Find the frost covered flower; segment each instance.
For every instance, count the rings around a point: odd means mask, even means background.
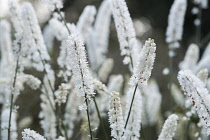
[[[64,137],[60,136],[55,140],[66,140]]]
[[[22,136],[23,140],[46,140],[44,137],[33,130],[28,129],[24,129],[23,133],[22,131]]]
[[[87,6],[85,7],[83,12],[79,18],[79,19],[77,23],[77,28],[78,32],[82,35],[84,42],[87,38],[87,37],[89,34],[92,28],[92,25],[94,21],[96,13],[96,9],[95,6]]]
[[[135,67],[134,68],[133,74],[130,80],[130,84],[133,85],[139,84],[140,85],[143,87],[147,84],[147,82],[149,79],[151,75],[151,71],[152,71],[155,58],[156,54],[155,52],[156,50],[156,43],[155,45],[154,40],[149,38],[149,39],[145,41],[145,45],[143,47],[139,56],[139,61]]]
[[[124,80],[122,75],[111,75],[109,79],[108,85],[108,89],[111,91],[115,91],[120,92],[121,89],[123,85]]]
[[[32,66],[36,68],[37,70],[42,71],[43,69],[42,61],[46,61],[50,60],[49,54],[48,54],[46,46],[45,46],[41,30],[39,25],[37,19],[35,12],[31,4],[26,2],[26,3],[23,4],[22,9],[22,17],[24,26],[23,37],[22,47],[21,50],[24,56],[26,56],[26,58],[32,62]]]
[[[105,84],[104,84],[100,81],[94,78],[92,82],[94,86],[94,90],[98,92],[96,93],[99,93],[103,95],[104,94],[105,94],[109,95],[109,91]]]
[[[188,49],[186,53],[183,61],[181,63],[180,61],[179,67],[181,70],[185,70],[188,69],[194,71],[196,67],[198,59],[199,59],[199,47],[195,44],[191,44]]]
[[[61,103],[66,103],[68,92],[69,87],[68,86],[67,84],[62,83],[59,87],[59,89],[55,92],[56,98],[56,100],[54,101],[58,102],[58,105],[61,105]]]
[[[147,86],[148,87],[143,90],[143,95],[144,95],[142,100],[143,108],[142,107],[143,112],[142,123],[145,124],[153,125],[158,121],[158,117],[157,117],[161,107],[162,96],[161,95],[158,84],[157,83],[154,79],[151,79],[148,84]]]
[[[121,55],[125,56],[124,61],[123,59],[124,64],[129,64],[130,62],[132,66],[131,53],[133,48],[134,50],[137,44],[136,34],[135,32],[133,23],[129,13],[128,8],[125,2],[125,0],[112,0],[112,9],[115,25],[115,26],[117,30],[118,39],[120,44],[121,54]]]
[[[158,138],[158,140],[172,140],[172,139],[175,134],[175,133],[177,126],[178,116],[174,114],[173,114],[169,116],[167,120],[166,120],[164,124],[161,132]]]
[[[21,12],[20,7],[16,0],[10,0],[9,2],[10,14],[10,18],[13,24],[14,28],[16,32],[16,38],[20,39],[23,31],[23,25],[21,17]]]
[[[204,53],[203,51],[202,59],[210,54],[210,43],[208,43],[207,48],[206,46]]]
[[[199,5],[204,9],[207,9],[208,7],[208,0],[193,0],[194,4]]]
[[[120,99],[119,94],[118,92],[112,92],[111,94],[112,96],[110,98],[110,102],[109,113],[108,111],[110,125],[111,131],[111,135],[113,138],[113,140],[120,140],[122,139],[122,135],[124,131],[124,121],[122,111]]]
[[[84,44],[82,39],[80,35],[75,31],[69,37],[67,41],[68,47],[68,52],[69,58],[71,61],[69,62],[71,66],[73,74],[74,81],[75,87],[77,91],[77,95],[80,96],[90,99],[94,94],[93,87],[92,82],[91,84],[92,79],[88,65]]]
[[[184,107],[185,103],[185,98],[183,94],[178,86],[174,84],[172,84],[171,89],[172,92],[171,93],[175,102],[176,102],[176,104],[181,106]]]
[[[204,68],[208,69],[209,72],[210,70],[210,64],[209,66],[210,60],[210,56],[205,56],[207,57],[202,58],[198,63],[196,67],[195,72],[198,72],[202,69],[206,69]]]
[[[63,6],[62,0],[40,0],[44,2],[48,5],[50,11],[52,12],[56,9],[59,10],[64,7]]]
[[[111,72],[113,68],[114,63],[113,59],[109,58],[110,59],[106,59],[104,63],[102,65],[98,72],[98,76],[101,81],[105,83],[107,80],[109,76],[109,75]]]
[[[5,20],[1,20],[0,23],[0,48],[1,52],[0,69],[0,77],[11,77],[11,71],[13,71],[15,64],[14,66],[15,62],[14,64],[14,58],[12,50],[12,45],[11,32],[11,28],[9,22]]]
[[[203,82],[204,82],[205,86],[206,85],[208,78],[208,69],[202,69],[197,73],[197,77]]]
[[[210,135],[210,112],[209,114],[210,106],[210,95],[208,91],[205,87],[205,86],[204,82],[203,82],[190,71],[188,70],[183,70],[179,72],[178,77],[179,82],[182,87],[182,88],[185,93],[185,94],[190,100],[199,117],[202,121],[202,124],[205,126],[207,135]]]
[[[95,70],[94,71],[98,70],[98,69],[103,62],[105,61],[108,50],[110,27],[112,10],[111,9],[111,1],[113,0],[104,0],[98,10],[98,13],[96,18],[95,23],[93,27],[87,40],[87,49],[89,57],[90,65],[91,69]],[[98,39],[95,39],[96,38]],[[96,58],[98,59],[95,59]]]
[[[169,43],[169,49],[172,51],[180,46],[178,40],[179,42],[182,38],[183,30],[184,19],[187,6],[187,0],[175,0],[171,8],[170,13],[168,19],[168,25],[166,33],[166,42]]]

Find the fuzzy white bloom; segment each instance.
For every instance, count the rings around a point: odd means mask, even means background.
[[[110,59],[106,59],[104,63],[102,65],[98,72],[98,76],[101,81],[105,83],[107,80],[109,76],[109,75],[111,72],[113,68],[114,63],[113,59],[109,58]]]
[[[143,105],[143,109],[145,114],[144,115],[146,116],[142,117],[143,118],[142,123],[145,124],[154,125],[158,120],[158,112],[160,111],[162,98],[159,88],[158,84],[157,83],[154,79],[151,79],[148,84],[147,88],[145,88],[143,92],[144,92],[143,101],[142,99]]]
[[[55,92],[56,98],[56,100],[54,101],[58,102],[58,105],[61,105],[61,103],[66,103],[68,92],[69,87],[68,86],[67,84],[62,83],[59,87],[59,89]]]
[[[170,44],[169,47],[170,51],[171,50],[178,48],[180,46],[178,42],[179,41],[182,39],[183,30],[183,26],[184,22],[185,14],[187,6],[187,0],[175,0],[171,8],[170,13],[168,19],[168,25],[166,33],[166,42]]]
[[[2,128],[1,133],[1,139],[4,140],[8,140],[8,125],[9,119],[10,109],[8,108],[3,108],[1,116],[1,130]],[[12,112],[11,125],[11,131],[10,136],[11,134],[11,140],[17,140],[17,135],[18,137],[17,130],[17,125],[16,127],[17,114],[14,112]]]
[[[182,87],[183,91],[184,91],[186,96],[189,98],[193,105],[195,110],[196,110],[200,119],[203,120],[202,122],[206,129],[206,132],[208,136],[210,133],[210,116],[209,112],[210,108],[210,104],[209,99],[210,101],[210,95],[208,91],[205,87],[205,84],[189,70],[184,70],[179,72],[178,77],[179,82]]]
[[[80,17],[78,22],[77,23],[77,28],[78,32],[82,35],[84,42],[87,38],[87,37],[89,34],[92,28],[92,25],[94,21],[96,13],[96,9],[95,6],[86,6],[83,11],[83,12]]]
[[[179,67],[181,70],[185,70],[188,69],[194,71],[196,67],[198,59],[199,59],[199,47],[195,44],[191,44],[188,49],[186,53],[183,61],[181,63],[180,61]]]
[[[105,94],[109,95],[109,91],[107,87],[105,86],[107,85],[105,85],[100,81],[94,78],[92,82],[94,86],[94,90],[98,92],[96,93],[103,94],[101,95]]]
[[[203,82],[204,82],[205,86],[207,84],[208,76],[208,69],[202,69],[197,73],[197,77]]]
[[[149,79],[151,75],[151,71],[152,71],[155,58],[156,54],[155,52],[156,50],[156,43],[155,45],[154,40],[149,38],[146,42],[145,40],[145,45],[143,47],[139,56],[139,62],[137,64],[134,68],[133,74],[130,81],[130,85],[134,85],[138,84],[142,87],[146,86],[147,82]]]
[[[4,20],[0,21],[0,48],[1,52],[0,69],[0,77],[9,77],[7,76],[11,77],[11,71],[13,71],[14,66],[15,62],[14,64],[14,59],[12,49],[12,45],[11,32],[11,28],[9,22],[5,21],[7,20]]]
[[[185,98],[183,94],[180,89],[181,88],[176,87],[178,86],[174,84],[172,84],[171,89],[172,93],[171,91],[174,100],[176,103],[176,104],[181,106],[184,107],[185,103]]]
[[[44,41],[49,52],[52,52],[53,48],[54,39],[55,37],[54,32],[56,31],[53,31],[51,26],[49,25],[48,25],[44,28],[43,33],[43,35]]]
[[[111,20],[111,16],[112,12],[111,7],[111,0],[104,0],[99,8],[95,23],[93,28],[88,39],[87,40],[87,47],[91,69],[95,70],[94,71],[98,70],[98,69],[103,62],[105,61],[108,50],[109,37],[110,29],[109,31]],[[96,58],[98,59],[95,59]]]
[[[210,41],[205,49],[204,53],[203,51],[202,59],[209,55],[210,53]]]
[[[108,89],[111,91],[115,91],[120,92],[121,89],[123,85],[123,82],[124,80],[122,75],[111,75],[108,83]]]
[[[50,60],[49,54],[48,54],[46,46],[45,46],[41,30],[39,26],[35,12],[31,4],[26,2],[26,3],[23,4],[22,9],[22,16],[24,27],[23,35],[22,50],[23,55],[26,55],[26,58],[30,60],[31,60],[33,68],[34,66],[38,71],[43,71],[43,66],[41,60],[46,61]]]
[[[37,133],[36,131],[28,129],[24,129],[24,131],[22,131],[22,136],[23,140],[46,140],[43,136]]]
[[[42,128],[44,131],[44,136],[49,139],[55,139],[56,137],[56,118],[54,114],[49,101],[47,97],[45,96],[47,95],[41,94],[40,97],[42,101],[40,105],[41,107],[41,112],[39,114],[39,118],[41,119],[40,123]],[[44,93],[47,94],[49,93]],[[45,90],[44,92],[46,92]]]
[[[121,55],[125,56],[125,57],[123,61],[125,65],[126,64],[133,63],[131,59],[131,54],[132,50],[137,44],[136,34],[135,32],[133,23],[129,13],[128,8],[125,2],[125,0],[112,0],[112,10],[115,23],[115,26],[117,30],[118,39],[120,44],[121,54]]]
[[[122,111],[120,99],[119,94],[118,92],[112,92],[111,94],[112,96],[110,98],[110,102],[109,113],[108,111],[110,125],[111,131],[111,136],[114,138],[111,140],[123,140],[122,135],[124,131],[124,121]]]
[[[199,5],[204,9],[207,9],[208,7],[208,0],[194,0],[194,2],[193,0],[194,4]]]
[[[85,49],[81,36],[75,31],[75,32],[70,35],[67,41],[68,46],[68,50],[69,58],[71,61],[69,62],[72,68],[73,75],[75,87],[77,91],[77,95],[80,96],[90,99],[94,94],[93,87],[92,82],[91,84],[92,79],[88,65]]]
[[[63,4],[62,0],[40,0],[44,2],[48,5],[49,10],[52,12],[56,9],[59,10],[62,8],[63,8]]]
[[[18,39],[22,38],[18,35],[21,35],[23,31],[23,25],[21,17],[21,14],[20,7],[16,0],[10,0],[9,3],[10,10],[9,14],[10,12],[10,17],[15,30],[17,34],[16,33],[16,38],[20,38]]]
[[[55,140],[66,140],[64,137],[60,136],[59,135],[58,139]]]
[[[24,89],[24,85],[25,83],[34,90],[38,89],[40,87],[41,83],[41,81],[37,78],[32,75],[21,73],[19,75],[18,73],[16,84],[16,86],[18,90],[22,90]]]
[[[42,102],[40,103],[41,109],[40,113],[39,114],[39,118],[41,119],[40,124],[42,128],[44,131],[44,136],[48,139],[55,139],[56,137],[56,117],[53,110],[51,109],[55,109],[55,103],[52,91],[51,90],[48,82],[45,75],[43,82],[44,82],[44,85],[41,90],[42,90],[42,94],[40,96]],[[53,86],[54,84],[54,78],[52,74],[50,79],[49,79],[52,84]]]
[[[175,133],[177,126],[178,116],[174,114],[172,114],[172,116],[171,114],[165,122],[162,129],[161,133],[158,138],[158,140],[172,140],[172,139],[175,134]]]
[[[210,64],[209,66],[210,60],[210,56],[205,56],[207,57],[202,58],[198,63],[196,67],[195,72],[199,72],[202,68],[203,69],[207,68],[209,72],[210,70]]]
[[[141,119],[143,107],[142,104],[143,106],[142,100],[142,96],[141,92],[139,88],[137,88],[136,93],[136,95],[134,99],[133,104],[131,111],[131,112],[127,126],[124,134],[126,139],[134,140],[138,140],[140,137],[140,132],[139,134],[141,127]],[[129,116],[128,115],[129,109],[130,109],[130,105],[132,101],[133,92],[135,87],[132,86],[128,91],[126,94],[126,104],[125,117]]]

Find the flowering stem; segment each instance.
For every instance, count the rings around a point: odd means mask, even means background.
[[[88,103],[87,94],[85,94],[85,98],[86,108],[87,106],[86,110],[88,119],[89,131],[91,139],[92,140],[93,140],[93,137],[91,128],[90,119],[89,112]]]
[[[98,117],[102,126],[103,132],[106,140],[108,140],[107,134],[106,133],[104,124],[99,111],[97,103],[95,99],[95,97],[93,97],[93,100],[97,111]]]
[[[125,129],[126,129],[129,119],[131,112],[132,107],[134,100],[135,95],[138,85],[139,84],[136,84],[133,95],[131,103],[128,114],[124,128]],[[124,136],[124,131],[123,134]]]
[[[10,140],[10,136],[11,122],[12,114],[13,104],[15,103],[13,103],[15,88],[17,76],[19,66],[19,62],[20,54],[19,54],[21,50],[21,46],[19,42],[18,44],[20,45],[19,48],[18,52],[19,52],[17,55],[16,65],[15,70],[15,74],[13,84],[13,88],[11,92],[10,105],[9,121],[8,126],[8,140]]]

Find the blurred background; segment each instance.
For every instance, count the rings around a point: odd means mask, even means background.
[[[168,16],[173,0],[126,0],[131,16],[133,20],[136,32],[138,38],[143,44],[146,39],[151,38],[155,39],[155,43],[157,44],[157,56],[155,62],[154,68],[151,76],[157,80],[162,94],[162,109],[161,111],[164,117],[165,112],[171,108],[174,104],[170,97],[169,93],[167,88],[169,79],[168,75],[163,75],[162,73],[164,68],[169,68],[168,46],[165,40],[165,34],[168,23]],[[32,129],[36,130],[42,134],[42,129],[40,128],[38,115],[40,110],[39,103],[40,105],[40,98],[39,100],[40,91],[32,91],[26,87],[24,91],[20,96],[16,104],[20,107],[19,111],[18,124],[20,127],[19,133],[25,124]],[[173,82],[177,83],[176,77],[179,69],[178,66],[179,62],[184,59],[183,58],[188,47],[192,43],[196,43],[195,35],[195,31],[194,20],[197,18],[191,12],[194,5],[192,1],[188,0],[187,12],[186,13],[184,25],[183,39],[181,42],[181,47],[176,50],[176,54],[173,65],[174,73],[173,78]],[[79,17],[83,10],[85,6],[89,5],[93,5],[97,8],[99,7],[102,1],[100,0],[64,0],[64,6],[62,10],[65,14],[67,22],[73,23],[77,23]],[[113,74],[129,74],[128,66],[122,64],[122,57],[120,56],[119,45],[116,32],[115,25],[112,19],[111,28],[109,51],[108,57],[114,59],[114,65]],[[200,53],[202,53],[209,41],[210,31],[210,9],[202,9],[201,34],[201,40],[202,44],[200,45],[201,49]],[[41,27],[44,28],[47,24],[51,16],[45,4],[44,4],[39,0],[28,0],[34,5]],[[7,0],[0,0],[0,19],[8,18],[8,12]],[[147,139],[155,139],[158,135],[154,135]],[[56,68],[56,64],[52,60],[51,64],[55,66],[52,68]],[[59,50],[59,44],[56,49],[54,50]],[[55,54],[50,54],[53,56],[58,56]],[[35,71],[31,71],[36,75],[37,75]],[[31,100],[28,99],[33,99],[33,103]],[[24,1],[20,0],[20,3]],[[155,130],[154,128],[149,130]],[[151,131],[151,134],[155,133]],[[100,138],[100,132],[99,135],[99,140]],[[56,53],[57,51],[52,52]]]

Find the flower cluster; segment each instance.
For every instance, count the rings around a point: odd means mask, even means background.
[[[185,0],[175,0],[171,8],[170,13],[168,19],[168,25],[166,33],[166,42],[169,43],[169,48],[171,51],[169,52],[169,56],[172,57],[174,56],[174,54],[173,50],[179,47],[180,46],[178,40],[179,42],[182,38],[183,31],[183,27],[185,15],[186,10],[187,6],[187,1]]]
[[[117,92],[112,92],[111,95],[109,111],[108,116],[109,114],[109,119],[111,131],[111,136],[115,139],[122,139],[122,135],[124,131],[124,122],[122,112],[121,104],[119,96],[119,93]]]
[[[194,75],[191,71],[187,70],[184,70],[179,72],[178,77],[179,82],[182,87],[182,88],[185,93],[185,94],[190,100],[192,104],[197,112],[200,119],[203,120],[202,122],[206,129],[207,136],[208,135],[210,135],[210,114],[209,112],[210,108],[210,104],[209,99],[210,101],[210,96],[208,91],[205,87],[205,86],[204,82],[203,82]]]
[[[134,66],[134,71],[132,76],[130,82],[131,85],[135,85],[139,83],[139,86],[140,84],[143,88],[147,83],[147,82],[151,75],[151,71],[152,71],[155,58],[156,54],[155,52],[156,50],[156,43],[155,45],[154,40],[149,38],[146,42],[145,40],[145,45],[143,47],[139,56],[139,61],[135,67]]]
[[[22,131],[22,136],[23,140],[47,140],[45,138],[33,130],[28,129],[24,129],[23,133]]]

